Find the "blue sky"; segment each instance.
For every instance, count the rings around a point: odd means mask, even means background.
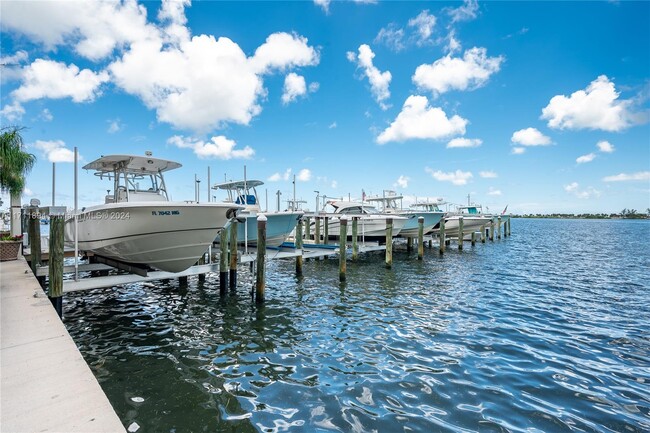
[[[33,2],[3,1],[0,6],[2,72],[0,109],[2,125],[24,125],[24,139],[39,161],[28,179],[25,200],[35,196],[48,205],[51,200],[51,161],[57,161],[57,205],[73,205],[71,150],[77,146],[84,164],[103,154],[143,154],[146,150],[184,165],[167,176],[173,200],[194,199],[194,174],[201,178],[201,197],[205,201],[208,166],[214,181],[242,178],[245,164],[249,178],[267,182],[258,192],[269,195],[269,207],[275,210],[275,191],[281,190],[283,199],[292,197],[292,177],[297,175],[296,192],[313,210],[316,192],[333,197],[381,194],[383,189],[395,189],[410,198],[439,197],[458,204],[470,197],[495,212],[507,207],[515,213],[586,212],[616,212],[628,207],[642,211],[650,206],[650,3],[646,2],[295,2]],[[108,185],[80,170],[80,206],[100,203]]]

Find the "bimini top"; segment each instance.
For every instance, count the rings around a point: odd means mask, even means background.
[[[246,182],[242,181],[233,181],[217,184],[212,187],[213,189],[234,190],[239,190],[258,187],[264,184],[264,182],[257,180],[247,180]]]
[[[129,173],[152,174],[163,172],[179,168],[183,165],[173,161],[156,158],[149,156],[119,155],[107,155],[99,158],[85,165],[83,169],[106,173],[111,173],[117,170]]]

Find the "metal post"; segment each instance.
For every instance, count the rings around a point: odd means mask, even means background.
[[[211,202],[211,177],[210,168],[208,165],[207,170],[207,202]]]
[[[56,163],[52,161],[52,206],[55,206],[56,185]]]
[[[340,229],[339,256],[339,281],[345,281],[346,277],[346,264],[347,224],[347,217],[343,215],[340,219]]]
[[[392,242],[393,222],[393,218],[386,218],[386,246],[385,263],[387,268],[392,268]]]
[[[237,283],[237,236],[238,224],[236,220],[232,220],[230,227],[230,266],[229,287],[232,289],[236,289]]]
[[[256,302],[260,303],[264,302],[265,280],[265,266],[266,244],[266,227],[267,219],[264,214],[258,214],[257,219],[257,262],[256,285]]]
[[[423,259],[424,249],[424,217],[419,215],[418,220],[418,259],[421,260]]]

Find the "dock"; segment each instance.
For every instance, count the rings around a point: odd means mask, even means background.
[[[33,274],[24,257],[17,260],[0,263],[2,274],[0,281],[0,365],[0,430],[4,432],[38,432],[45,431],[68,432],[125,432],[125,429],[99,384]]]

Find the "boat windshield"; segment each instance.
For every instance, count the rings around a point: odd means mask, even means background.
[[[257,204],[256,196],[252,194],[243,194],[238,196],[235,202],[236,204],[240,204],[253,205]]]
[[[365,214],[379,214],[379,211],[375,207],[371,206],[364,206],[358,205],[360,206],[352,206],[342,209],[337,213],[344,214],[352,215]]]

